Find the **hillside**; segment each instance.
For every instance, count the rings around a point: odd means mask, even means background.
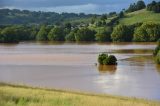
[[[131,25],[137,23],[143,22],[147,22],[152,21],[153,22],[160,23],[160,13],[155,13],[150,11],[146,11],[146,9],[142,9],[144,10],[141,10],[133,12],[126,14],[124,18],[122,18],[119,20],[120,24]]]
[[[80,14],[72,13],[61,13],[61,14],[54,12],[47,12],[37,11],[39,12],[35,11],[24,10],[12,9],[14,10],[6,9],[0,9],[0,25],[19,24],[37,24],[35,25],[44,24],[50,25],[55,24],[62,24],[69,21],[76,20],[78,21],[76,22],[82,22],[80,21],[89,22],[87,21],[91,19],[90,18],[94,16],[99,16],[94,14],[90,14],[78,13]]]

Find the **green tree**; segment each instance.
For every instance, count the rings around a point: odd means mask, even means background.
[[[79,28],[75,28],[75,29],[71,31],[68,35],[65,36],[65,40],[68,41],[75,41],[76,40],[75,37],[77,33],[78,29]]]
[[[153,55],[156,56],[160,50],[160,40],[158,40],[158,44],[154,51],[153,50]]]
[[[104,62],[108,57],[108,55],[104,53],[100,54],[99,53],[98,60],[99,64],[102,65],[104,64]]]
[[[131,29],[127,26],[125,25],[117,25],[114,29],[111,35],[111,38],[113,41],[124,42],[132,41],[133,36],[132,33]]]
[[[71,23],[65,23],[65,28],[70,29],[71,29],[72,26]]]
[[[19,38],[17,34],[15,29],[13,28],[15,27],[7,27],[2,30],[0,40],[1,38],[0,42],[4,42],[8,43],[15,42],[19,42]]]
[[[111,40],[111,36],[112,28],[110,27],[104,27],[103,29],[99,29],[99,30],[96,35],[96,40],[100,42],[112,41]]]
[[[65,39],[65,35],[64,30],[60,27],[56,27],[52,29],[51,30],[48,35],[48,39],[51,41],[64,41]]]
[[[156,60],[157,64],[160,64],[160,52],[159,50],[156,56]]]
[[[103,14],[100,19],[103,21],[107,19],[107,14]]]
[[[114,55],[110,55],[103,53],[99,55],[98,58],[98,63],[101,65],[117,65],[117,59]]]
[[[152,11],[156,13],[160,13],[160,2],[152,1],[151,3],[147,5],[147,9],[148,11]]]
[[[36,37],[36,40],[42,41],[46,41],[47,39],[47,34],[48,34],[45,26],[42,26],[39,31]]]
[[[76,41],[95,41],[95,31],[91,30],[87,28],[82,28],[78,30],[76,36],[75,35]]]
[[[143,41],[141,42],[150,41],[157,41],[160,37],[160,24],[153,23],[151,22],[147,22],[149,23],[145,23],[143,24],[135,30],[134,37],[134,41]]]
[[[137,3],[136,8],[138,10],[144,9],[146,6],[143,0],[139,0]]]
[[[121,18],[125,17],[124,16],[124,12],[122,11],[120,12],[118,17]]]

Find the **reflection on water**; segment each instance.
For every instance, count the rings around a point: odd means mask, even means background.
[[[102,74],[108,73],[111,74],[115,74],[115,73],[117,69],[117,65],[99,65],[98,68],[99,72]]]
[[[157,69],[157,71],[160,75],[160,65],[156,65],[158,64],[155,65]]]
[[[91,43],[78,43],[52,42],[22,42],[18,44],[0,44],[0,81],[13,83],[28,84],[28,85],[54,88],[85,91],[100,93],[105,93],[117,95],[130,96],[158,100],[160,100],[160,91],[159,93],[160,85],[160,66],[155,64],[154,60],[152,56],[152,50],[156,47],[156,43]],[[105,52],[116,56],[118,60],[118,66],[95,66],[97,59],[98,53]]]
[[[127,53],[125,54],[131,53],[138,54],[142,54],[146,53],[147,54],[148,53],[149,55],[152,51],[153,53],[153,50],[145,49],[126,49],[128,50],[124,49],[120,49],[122,50],[116,50],[112,52],[119,53]]]

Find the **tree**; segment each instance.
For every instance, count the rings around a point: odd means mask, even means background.
[[[147,22],[149,23],[145,23],[143,24],[135,30],[134,37],[134,41],[143,41],[141,42],[150,41],[157,41],[160,37],[160,24],[153,23],[151,22]]]
[[[105,64],[104,63],[104,59],[105,61],[108,57],[108,54],[102,53],[103,54],[99,54],[98,59],[98,63],[101,65]]]
[[[156,60],[157,64],[160,64],[160,52],[159,50],[156,56]]]
[[[65,36],[65,40],[68,41],[75,41],[76,40],[75,37],[77,33],[77,31],[80,29],[76,28],[72,30],[69,34]]]
[[[143,0],[138,0],[137,3],[130,4],[129,8],[125,11],[127,12],[133,12],[139,10],[144,9],[146,6]]]
[[[48,35],[48,39],[51,41],[64,41],[65,37],[65,34],[62,28],[60,27],[56,27],[52,29],[51,30]]]
[[[72,26],[71,23],[65,23],[65,28],[70,29],[71,29]]]
[[[121,18],[125,17],[124,16],[124,14],[122,10],[121,12],[120,12],[118,17]]]
[[[114,29],[111,35],[111,37],[113,41],[124,42],[132,41],[132,37],[133,38],[131,29],[127,26],[125,25],[117,25]]]
[[[98,63],[101,65],[117,65],[117,59],[114,55],[110,55],[103,53],[101,54],[99,54],[98,59]]]
[[[113,55],[108,56],[106,59],[103,60],[103,65],[117,65],[117,58]]]
[[[148,11],[152,11],[156,13],[160,13],[160,2],[152,1],[151,3],[147,5],[147,9]]]
[[[111,34],[112,30],[111,27],[106,27],[108,28],[104,27],[103,29],[99,29],[99,30],[96,35],[96,40],[100,42],[102,42],[111,41]]]
[[[82,28],[78,30],[76,36],[75,35],[76,41],[95,41],[95,34],[96,32],[85,27],[86,28]]]
[[[103,14],[101,17],[102,22],[103,21],[107,19],[107,14]]]
[[[36,40],[42,41],[46,41],[47,39],[47,34],[48,34],[46,30],[46,27],[45,26],[41,26],[41,27],[36,37]]]
[[[144,9],[146,6],[144,2],[145,1],[140,0],[137,2],[136,9],[139,10]]]
[[[96,24],[97,28],[98,27],[102,26],[102,22],[100,21],[99,20]]]
[[[19,38],[14,28],[15,27],[7,27],[3,29],[1,33],[0,42],[12,43],[13,42],[19,42]]]
[[[158,40],[158,44],[154,51],[153,50],[153,55],[156,56],[157,56],[157,55],[160,50],[160,40]]]
[[[36,26],[32,26],[29,30],[30,34],[29,39],[32,40],[36,40],[36,36],[38,32],[38,28]]]

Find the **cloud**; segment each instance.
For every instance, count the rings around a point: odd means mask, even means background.
[[[136,0],[0,0],[0,7],[3,8],[7,7],[10,8],[24,9],[38,11],[47,11],[62,12],[73,12],[78,13],[82,12],[87,13],[99,13],[97,14],[105,13],[113,11],[119,11],[123,9],[123,8],[127,8],[129,4],[138,1]],[[145,0],[146,2],[150,1],[151,3],[151,0]]]

